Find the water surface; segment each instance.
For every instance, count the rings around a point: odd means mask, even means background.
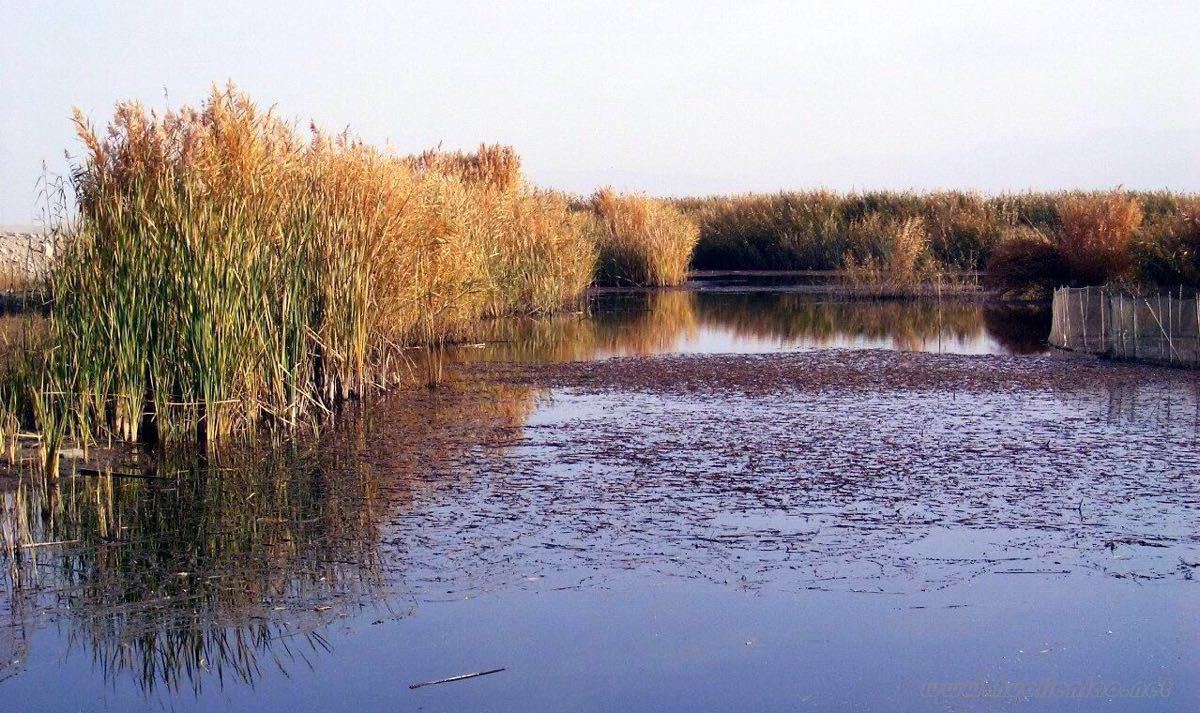
[[[690,288],[666,291],[601,293],[591,299],[588,312],[535,320],[507,320],[493,325],[488,358],[526,361],[600,359],[615,356],[678,353],[761,353],[829,349],[881,349],[966,354],[1045,354],[1050,315],[1045,307],[1020,305],[994,305],[958,300],[863,301],[816,293],[775,290],[713,289],[702,283]]]
[[[1200,549],[1200,389],[1194,374],[1045,353],[1042,314],[959,303],[852,303],[807,294],[689,290],[602,297],[588,314],[497,324],[479,346],[463,347],[444,388],[399,392],[348,414],[337,427],[272,448],[234,448],[216,455],[126,456],[116,469],[130,478],[72,478],[52,498],[12,486],[4,495],[4,525],[48,546],[24,549],[2,596],[0,695],[19,710],[743,710],[1193,710],[1197,707]],[[491,676],[409,690],[410,683],[503,667]]]

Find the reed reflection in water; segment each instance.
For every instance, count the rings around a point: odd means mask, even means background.
[[[470,484],[471,451],[487,444],[512,442],[535,405],[531,388],[480,384],[456,378],[443,389],[406,391],[345,413],[333,428],[286,442],[240,443],[210,455],[185,450],[153,455],[130,452],[92,453],[103,466],[83,468],[48,491],[22,479],[0,495],[0,522],[7,570],[0,600],[8,619],[0,628],[0,679],[17,674],[30,655],[31,627],[55,622],[69,647],[86,650],[106,681],[129,677],[148,695],[157,691],[201,693],[205,685],[252,684],[270,667],[286,672],[330,647],[324,632],[337,619],[365,607],[378,607],[381,617],[404,617],[410,604],[386,574],[403,568],[403,553],[393,545],[382,562],[379,546],[385,526],[440,490]]]
[[[489,346],[478,356],[465,353],[461,358],[544,363],[666,353],[729,353],[838,348],[967,353],[1031,354],[1044,352],[1049,331],[1049,310],[1036,306],[985,305],[971,302],[926,300],[904,301],[841,300],[817,294],[780,291],[739,292],[694,290],[665,290],[639,293],[610,293],[594,296],[589,312],[543,319],[507,320],[490,323],[478,337]]]

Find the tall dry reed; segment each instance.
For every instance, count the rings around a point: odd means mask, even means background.
[[[668,286],[681,284],[685,279],[699,235],[699,228],[681,211],[665,202],[638,195],[620,195],[609,189],[602,189],[591,198],[592,209],[603,226],[600,244],[600,262],[597,279],[604,283],[646,286]]]
[[[1137,200],[1117,192],[1103,196],[1075,197],[1065,201],[1059,209],[1060,221],[1058,249],[1069,272],[1076,281],[1087,284],[1101,284],[1126,275],[1131,267],[1130,247],[1135,233],[1141,225],[1143,212]]]
[[[483,147],[478,154],[391,156],[343,134],[330,137],[313,128],[307,137],[230,86],[214,90],[202,106],[155,114],[134,103],[121,103],[105,132],[98,132],[77,112],[75,122],[86,152],[72,177],[80,211],[49,278],[50,318],[44,343],[0,389],[11,414],[41,433],[85,442],[102,433],[124,440],[193,439],[207,443],[263,423],[292,425],[332,411],[341,401],[395,383],[409,374],[402,348],[411,345],[437,345],[468,330],[483,315],[517,311],[549,311],[578,298],[590,279],[595,259],[595,225],[590,217],[572,212],[565,198],[531,189],[521,177],[515,153],[499,147]]]
[[[860,257],[848,251],[844,258],[844,268],[848,282],[856,288],[869,290],[879,296],[887,296],[914,293],[930,275],[926,259],[929,243],[929,233],[924,221],[918,218],[909,218],[904,220],[884,219],[875,213],[854,225],[855,244],[865,247],[866,255]]]
[[[1038,290],[1046,280],[1060,279],[1082,283],[1121,277],[1168,284],[1190,281],[1198,266],[1188,238],[1192,226],[1187,216],[1200,214],[1200,195],[1165,192],[1128,192],[1120,191],[1015,193],[986,196],[976,193],[945,191],[927,193],[886,191],[845,193],[818,191],[679,199],[673,203],[697,220],[701,233],[692,267],[699,269],[833,270],[845,266],[847,254],[857,262],[886,258],[874,231],[861,229],[873,223],[899,225],[910,219],[923,221],[928,238],[926,265],[942,274],[969,273],[1008,263],[1013,269],[999,268],[998,279],[1029,277],[1034,281],[1024,285],[1010,284],[1005,288]],[[1043,245],[1024,230],[1036,232],[1052,241],[1059,263],[1067,262],[1065,276],[1054,263],[1040,274],[1031,274]],[[1027,259],[1016,252],[1023,247],[1032,251]]]
[[[1069,280],[1069,274],[1064,264],[1053,236],[1031,227],[1019,226],[1006,230],[1000,242],[994,250],[988,262],[984,284],[1002,297],[1028,299],[1048,299],[1054,289]]]

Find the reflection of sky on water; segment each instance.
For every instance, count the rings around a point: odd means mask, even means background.
[[[704,325],[693,332],[677,334],[673,341],[662,345],[661,353],[718,354],[722,353],[743,354],[829,349],[893,349],[900,348],[939,353],[970,354],[1004,354],[1009,352],[1000,342],[986,334],[964,337],[948,334],[921,338],[918,342],[908,343],[899,348],[894,338],[882,337],[840,335],[819,340],[796,338],[760,336],[740,334],[717,325]],[[615,350],[597,352],[596,358],[622,355],[622,350]]]

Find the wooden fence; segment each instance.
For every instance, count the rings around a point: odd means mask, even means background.
[[[1176,291],[1137,296],[1119,290],[1102,287],[1060,288],[1054,291],[1050,345],[1065,349],[1106,355],[1114,358],[1190,367],[1200,367],[1200,301],[1195,290],[1186,291],[1182,288]]]

